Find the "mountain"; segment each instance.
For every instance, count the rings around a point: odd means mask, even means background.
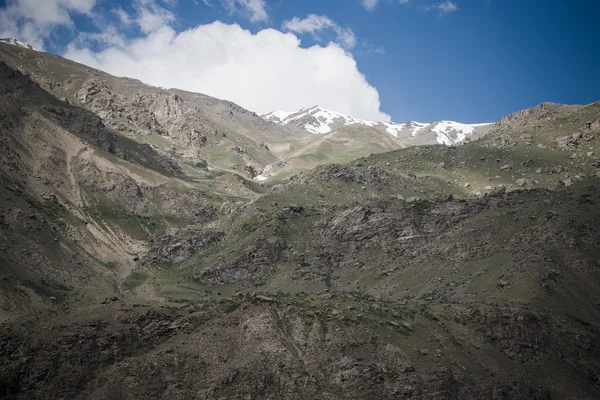
[[[318,108],[298,113],[295,117],[278,113],[270,115],[275,120],[279,117],[298,120],[331,121],[331,126],[340,126],[325,137],[316,140],[323,145],[317,146],[313,134],[292,124],[275,124],[232,102],[182,90],[157,88],[133,79],[116,77],[54,55],[36,51],[17,41],[8,39],[0,44],[0,58],[10,66],[28,75],[43,88],[58,98],[88,110],[100,116],[106,125],[130,139],[151,146],[166,157],[175,160],[189,176],[202,176],[208,171],[212,173],[235,173],[245,178],[270,179],[281,179],[321,164],[352,159],[415,145],[438,143],[453,144],[485,133],[487,126],[473,128],[469,125],[449,124],[407,124],[373,123],[352,118]],[[353,124],[360,129],[348,129]],[[324,124],[318,129],[325,130]]]
[[[370,125],[352,124],[324,134],[310,134],[276,126],[232,103],[199,94],[150,87],[138,81],[115,77],[63,59],[11,44],[0,45],[0,398],[5,399],[254,399],[597,399],[600,382],[600,207],[600,102],[584,106],[540,105],[503,118],[483,137],[453,147],[436,144],[405,147],[394,135]],[[229,149],[235,145],[236,163],[286,169],[288,176],[259,183],[230,166]],[[450,122],[431,127],[432,138],[460,127]],[[191,156],[198,150],[209,166]]]
[[[4,43],[17,46],[23,47],[27,49],[31,50],[40,51],[38,50],[32,46],[26,43],[20,42],[20,41],[13,38],[0,38],[0,43]]]
[[[175,89],[165,89],[154,87],[133,79],[116,77],[54,55],[35,51],[12,43],[0,43],[0,58],[11,67],[28,75],[44,89],[66,102],[86,109],[100,116],[106,125],[133,140],[144,143],[179,161],[184,170],[193,175],[203,174],[207,167],[217,172],[226,171],[252,177],[265,166],[280,160],[285,153],[297,147],[304,136],[266,122],[256,114],[228,101]]]
[[[373,128],[381,132],[386,132],[393,136],[406,145],[429,144],[437,143],[447,145],[452,145],[461,143],[468,139],[482,137],[491,127],[492,123],[474,124],[464,124],[452,121],[441,121],[433,123],[423,123],[412,121],[406,123],[378,122],[367,121],[351,117],[338,112],[328,110],[318,106],[304,108],[296,112],[275,111],[262,115],[264,119],[278,125],[289,127],[297,131],[304,131],[316,134],[324,134],[351,125],[359,125]]]

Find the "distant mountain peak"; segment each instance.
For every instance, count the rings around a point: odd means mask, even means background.
[[[0,42],[22,47],[26,48],[30,50],[39,51],[39,50],[34,47],[33,46],[13,38],[0,38]]]
[[[404,123],[368,121],[352,117],[336,111],[329,110],[319,105],[305,107],[295,112],[276,110],[261,116],[266,120],[276,124],[306,131],[315,134],[324,134],[343,127],[357,124],[383,131],[401,140],[418,142],[418,144],[431,144],[435,143],[449,145],[461,143],[470,137],[483,131],[487,131],[487,127],[491,127],[491,124],[465,124],[453,121],[441,121],[430,123],[411,121]]]
[[[267,120],[280,125],[287,125],[316,134],[329,132],[344,126],[355,124],[361,124],[369,126],[375,125],[376,123],[355,118],[342,113],[330,110],[318,105],[310,107],[305,107],[295,112],[289,112],[278,110],[272,112],[261,116]]]

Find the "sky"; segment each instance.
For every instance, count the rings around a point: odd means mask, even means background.
[[[0,0],[0,37],[12,37],[44,50],[103,70],[115,75],[133,77],[155,86],[179,88],[230,100],[258,113],[266,113],[276,109],[290,111],[317,105],[366,120],[395,122],[453,120],[465,123],[493,122],[510,113],[548,101],[571,104],[585,104],[600,100],[600,31],[597,27],[600,2],[595,0],[190,0]]]

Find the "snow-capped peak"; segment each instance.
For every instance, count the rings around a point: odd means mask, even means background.
[[[315,134],[320,133],[326,133],[344,126],[355,124],[361,124],[371,126],[375,125],[376,123],[355,118],[349,116],[338,112],[326,109],[320,106],[314,106],[307,108],[303,108],[296,112],[289,112],[277,110],[262,116],[266,120],[282,125],[291,125]]]
[[[275,123],[282,123],[286,118],[290,116],[294,112],[288,112],[279,110],[275,110],[267,114],[262,115],[262,118]]]
[[[426,123],[411,121],[406,123],[384,122],[376,122],[359,119],[318,106],[308,107],[295,112],[288,112],[278,110],[262,115],[264,119],[277,124],[301,129],[314,134],[321,134],[330,132],[345,126],[358,124],[374,128],[380,131],[384,131],[401,140],[423,144],[436,143],[448,145],[458,144],[466,140],[469,136],[486,131],[485,127],[492,124],[465,124],[452,121],[441,121],[433,123]]]
[[[465,124],[452,121],[441,121],[432,124],[430,129],[437,134],[437,142],[440,144],[450,145],[462,142],[469,136],[473,135],[475,128],[492,124]]]
[[[11,38],[0,38],[0,42],[18,46],[26,48],[32,50],[39,51],[39,50],[28,44],[23,42],[18,41],[17,39]]]

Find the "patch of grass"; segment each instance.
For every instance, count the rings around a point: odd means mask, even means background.
[[[268,218],[264,217],[252,217],[244,222],[241,226],[241,229],[245,232],[249,233],[254,232],[263,226],[268,222]]]
[[[107,268],[114,271],[117,267],[116,263],[112,261],[108,261],[110,262],[105,262],[104,265]]]
[[[149,278],[148,274],[147,274],[143,272],[134,272],[128,276],[123,283],[123,287],[127,290],[132,290],[142,285]]]

